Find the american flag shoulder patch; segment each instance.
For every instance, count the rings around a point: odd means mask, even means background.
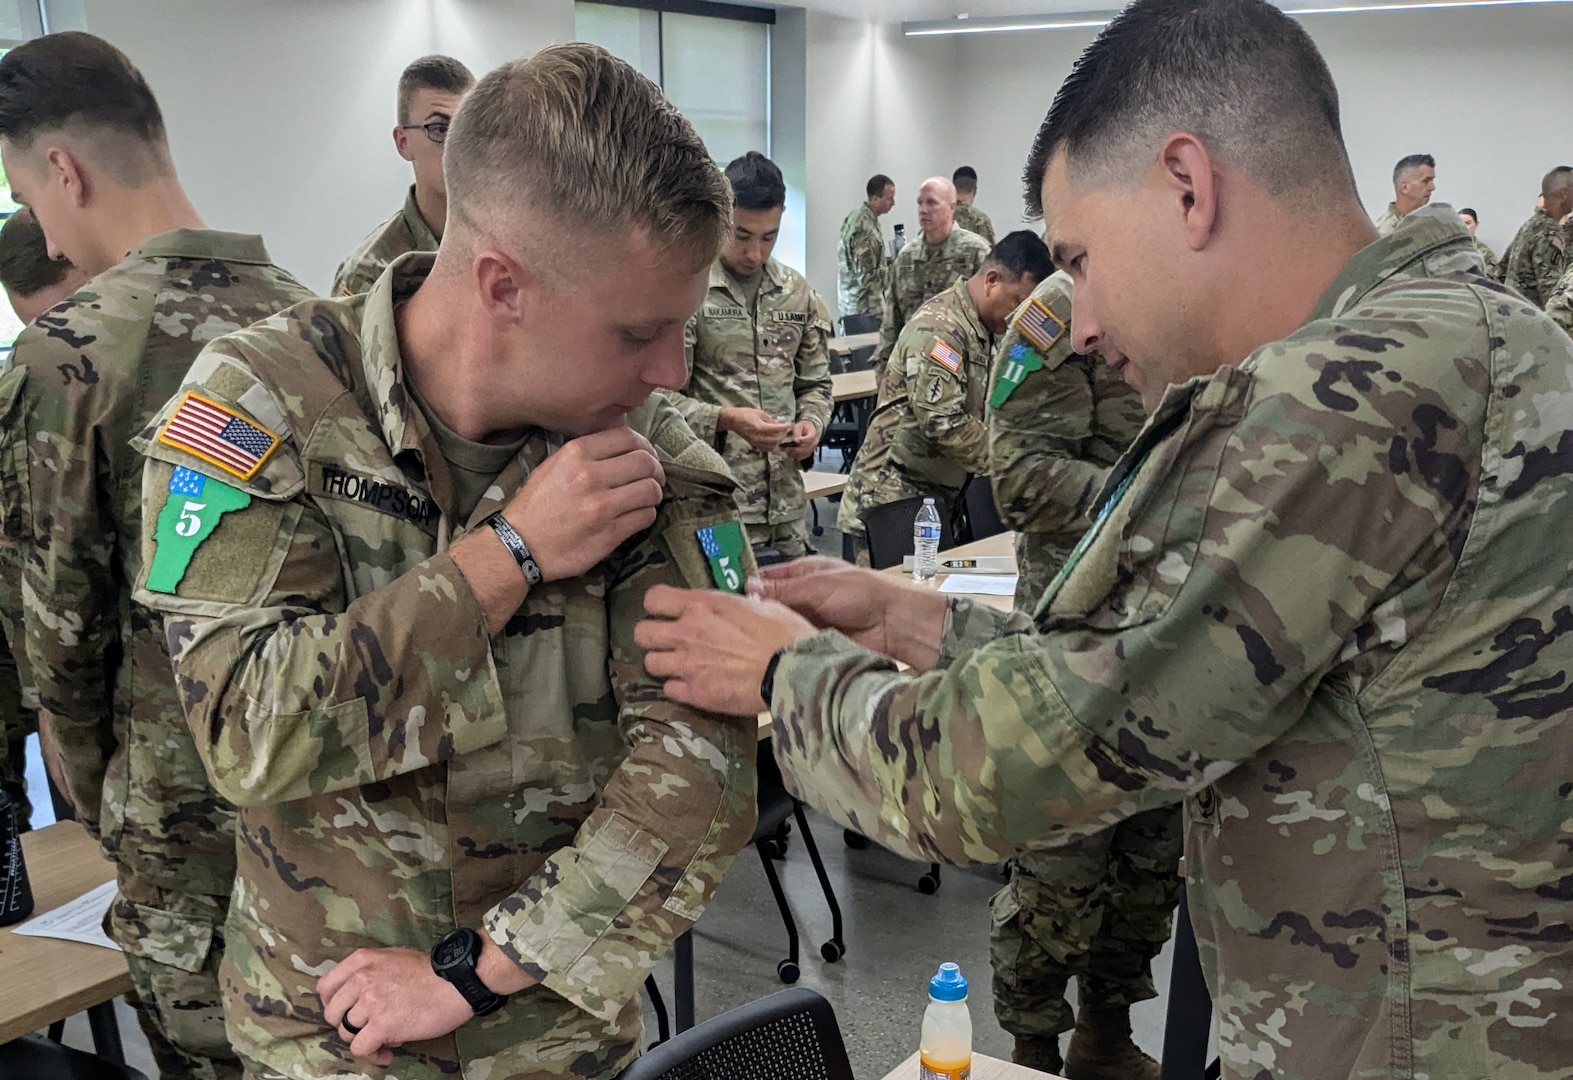
[[[190,454],[243,480],[251,480],[282,441],[274,433],[231,409],[192,391],[187,391],[157,437],[159,442]]]
[[[962,363],[962,357],[951,347],[943,341],[936,341],[930,352],[930,356],[933,360],[954,373],[959,371]]]
[[[1025,339],[1042,353],[1046,354],[1066,331],[1066,325],[1037,297],[1031,297],[1017,316],[1016,328]]]

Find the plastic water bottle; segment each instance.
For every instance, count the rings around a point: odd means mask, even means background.
[[[905,245],[906,241],[904,225],[903,223],[894,224],[893,231],[894,238],[893,243],[892,257],[899,255],[900,251]]]
[[[934,579],[937,569],[937,557],[941,535],[941,524],[934,498],[926,498],[914,522],[914,581],[925,581]]]
[[[929,985],[929,1002],[923,1018],[920,1043],[920,1080],[969,1080],[972,1054],[972,1028],[967,1003],[968,983],[956,963],[942,963]]]

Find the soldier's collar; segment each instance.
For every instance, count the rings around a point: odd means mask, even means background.
[[[395,316],[395,307],[412,296],[429,274],[437,256],[430,252],[410,252],[395,259],[372,286],[363,309],[361,329],[362,363],[388,446],[396,453],[404,449],[415,450],[425,457],[421,428],[412,424],[411,413],[417,407],[408,393]]]
[[[409,187],[401,213],[409,230],[417,245],[417,250],[436,250],[439,243],[438,239],[425,221],[419,210],[414,184]]]
[[[1323,294],[1307,320],[1311,322],[1336,316],[1351,307],[1378,286],[1405,270],[1433,251],[1471,238],[1455,214],[1445,204],[1432,204],[1408,214],[1401,227],[1357,252]]]
[[[213,259],[240,263],[263,264],[272,263],[261,236],[206,229],[182,229],[169,230],[149,238],[128,253],[127,258],[188,258]]]

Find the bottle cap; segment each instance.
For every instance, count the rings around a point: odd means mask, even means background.
[[[933,497],[924,497],[924,506],[931,506],[935,504],[935,501]]]
[[[955,963],[948,962],[940,965],[938,972],[931,979],[929,985],[929,994],[934,1000],[951,1002],[965,1000],[968,992],[968,982]]]

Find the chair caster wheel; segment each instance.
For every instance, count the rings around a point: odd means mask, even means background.
[[[861,850],[868,849],[871,845],[871,841],[866,837],[852,830],[844,830],[843,836],[845,845],[849,848],[857,850]]]
[[[799,965],[788,958],[779,962],[777,966],[778,976],[783,983],[791,984],[796,982],[800,975]]]
[[[918,880],[918,890],[925,895],[932,895],[936,893],[941,885],[938,876],[930,873],[931,874],[925,874]]]
[[[820,952],[823,959],[827,962],[835,962],[841,959],[845,954],[844,945],[838,940],[832,940],[824,943],[821,947]]]

